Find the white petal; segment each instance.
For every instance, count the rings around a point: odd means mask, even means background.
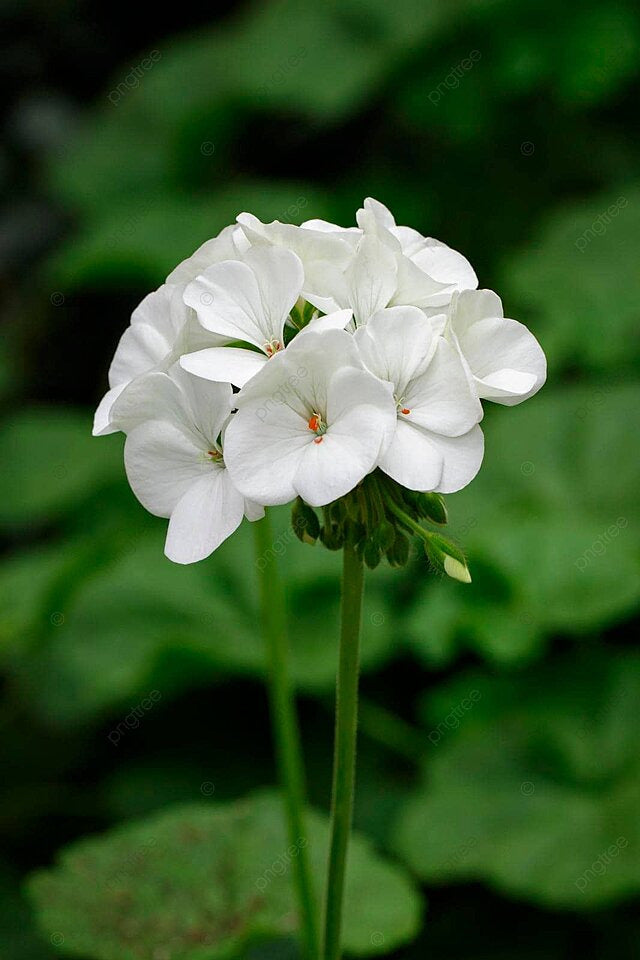
[[[185,403],[182,391],[174,379],[164,372],[152,372],[136,378],[124,387],[112,407],[110,417],[112,423],[117,429],[129,432],[142,422],[149,420],[165,420],[190,429],[190,417],[185,414]]]
[[[224,443],[225,462],[233,482],[246,498],[268,505],[287,503],[295,497],[296,493],[293,483],[303,449],[309,444],[310,436],[307,420],[284,403],[273,400],[270,407],[267,398],[264,404],[260,401],[242,406],[233,417],[226,431]],[[267,370],[276,358],[264,367]]]
[[[349,309],[346,309],[333,312],[321,317],[317,317],[311,320],[308,325],[308,329],[318,332],[329,330],[344,330],[353,317],[353,311]]]
[[[249,402],[277,412],[281,404],[289,404],[302,416],[306,410],[309,417],[312,411],[323,412],[326,408],[328,383],[335,372],[345,366],[363,368],[353,336],[342,330],[329,330],[318,333],[309,325],[297,335],[284,351],[272,357],[259,373],[247,383],[234,400],[239,408]]]
[[[450,285],[459,290],[470,289],[476,289],[478,285],[478,279],[470,263],[464,256],[443,243],[432,238],[426,238],[419,249],[412,252],[411,259],[417,266],[435,280]]]
[[[395,406],[389,392],[381,382],[366,372],[346,368],[334,374],[328,390],[327,432],[308,443],[294,479],[294,486],[301,497],[313,506],[322,506],[348,493],[376,466],[382,449],[389,443],[395,428]]]
[[[185,318],[184,310],[180,311],[179,304],[175,303],[177,286],[165,283],[156,290],[149,294],[140,302],[131,315],[131,325],[146,324],[158,330],[168,343],[173,342]]]
[[[379,201],[373,198],[369,197],[365,199],[363,206],[365,211],[370,211],[380,225],[389,230],[395,227],[396,223],[395,219],[387,207]],[[356,218],[358,221],[358,215],[362,211],[358,211]]]
[[[403,254],[411,259],[412,254],[422,248],[426,238],[416,230],[412,228],[404,226],[397,226],[391,229],[392,234],[397,238],[400,243]]]
[[[423,309],[440,307],[449,304],[453,290],[451,286],[443,284],[431,277],[423,271],[411,260],[403,255],[397,257],[397,282],[396,289],[390,303],[394,305],[412,305]]]
[[[128,385],[125,383],[111,389],[106,393],[100,402],[95,412],[92,433],[95,436],[101,436],[110,434],[116,432],[119,428],[111,422],[111,413],[114,402],[125,388]]]
[[[380,449],[380,435],[378,431],[365,431],[363,436],[355,436],[353,430],[354,422],[346,420],[331,429],[320,438],[321,443],[309,442],[305,448],[294,481],[295,491],[311,506],[323,506],[348,493],[375,467]],[[362,416],[366,415],[367,409],[361,406]]]
[[[300,229],[313,230],[321,232],[345,234],[347,241],[351,242],[357,238],[361,232],[357,227],[350,227],[346,228],[321,219],[311,219],[303,222],[300,226]]]
[[[376,237],[364,236],[360,241],[355,255],[345,274],[349,292],[349,305],[352,307],[357,325],[365,324],[373,314],[388,305],[396,289],[396,276],[397,272],[396,259],[392,251]]]
[[[257,502],[249,499],[245,499],[244,504],[244,514],[247,519],[252,522],[262,519],[265,514],[265,508]]]
[[[456,297],[452,305],[451,330],[475,380],[479,396],[507,405],[512,405],[523,401],[539,390],[546,378],[546,358],[537,340],[525,326],[517,321],[502,317],[502,302],[491,290],[462,292]]]
[[[357,329],[355,339],[364,362],[368,369],[378,377],[391,382],[398,397],[404,394],[409,381],[424,369],[430,361],[437,344],[430,322],[423,312],[417,308],[409,306],[388,308],[377,312],[364,327]]]
[[[396,434],[379,465],[388,475],[407,488],[422,491],[435,491],[443,493],[451,493],[463,488],[475,477],[481,465],[484,447],[484,439],[481,429],[477,426],[463,436],[453,438],[443,437],[406,422],[399,421]]]
[[[260,293],[263,314],[266,319],[269,330],[281,341],[284,321],[298,299],[303,285],[304,275],[302,263],[297,255],[289,250],[277,248],[261,247],[250,248],[245,255],[245,261],[254,272]]]
[[[162,364],[174,344],[167,340],[163,334],[151,326],[145,323],[136,323],[128,327],[122,335],[109,370],[109,382],[111,387],[121,385],[130,382],[133,378],[149,371]]]
[[[215,347],[184,355],[180,360],[180,364],[183,369],[198,377],[213,381],[231,383],[240,388],[268,362],[267,356],[247,349],[228,347]]]
[[[233,391],[230,384],[204,380],[192,376],[182,369],[178,363],[170,369],[170,375],[180,386],[188,406],[183,421],[199,434],[207,448],[217,441],[219,435],[223,430],[230,416]]]
[[[249,249],[245,255],[245,262],[227,261],[213,265],[186,287],[184,301],[196,310],[199,320],[205,328],[221,335],[246,341],[262,348],[272,340],[282,342],[284,321],[299,296],[303,280],[303,269],[299,258],[288,250],[262,246]]]
[[[379,452],[387,447],[395,431],[396,423],[396,408],[391,385],[380,380],[366,371],[345,367],[333,374],[329,383],[326,413],[326,419],[329,426],[328,430],[337,429],[342,433],[345,431],[347,422],[354,425],[354,433],[359,440],[368,445],[375,432],[379,433]]]
[[[482,407],[477,397],[472,393],[466,373],[455,348],[440,336],[433,357],[426,370],[408,384],[404,399],[405,405],[411,412],[406,415],[407,420],[433,432],[448,436],[459,436],[469,431],[482,417]]]
[[[137,426],[128,436],[125,445],[125,467],[132,490],[145,508],[157,516],[169,517],[178,502],[196,480],[211,473],[213,464],[205,458],[203,450],[197,446],[192,439],[172,424],[160,421],[148,421]]]
[[[184,302],[196,311],[200,323],[208,330],[227,337],[246,341],[262,348],[275,334],[268,328],[255,275],[248,265],[240,261],[223,261],[208,268],[186,287],[184,294]]]
[[[306,269],[311,261],[326,261],[342,268],[346,266],[353,251],[354,244],[360,233],[340,228],[336,231],[324,228],[316,229],[311,228],[308,223],[303,227],[277,221],[265,224],[252,214],[242,213],[236,219],[249,240],[254,244],[266,243],[284,247],[297,255]]]
[[[459,437],[450,438],[432,434],[430,438],[433,443],[443,455],[444,461],[442,477],[436,491],[444,494],[456,492],[470,483],[477,474],[481,466],[484,452],[484,438],[481,428],[476,425],[467,433]]]
[[[244,515],[244,499],[233,485],[226,469],[218,465],[210,464],[210,473],[197,479],[182,496],[172,511],[166,539],[165,552],[168,558],[177,563],[185,564],[199,561],[207,557],[228,537],[238,528]]]
[[[303,298],[327,315],[350,306],[350,293],[344,270],[334,263],[325,260],[315,259],[308,259],[305,264],[305,280],[302,292]]]
[[[426,491],[435,490],[441,480],[443,465],[443,454],[431,441],[428,435],[422,430],[409,422],[398,420],[395,433],[389,446],[379,462],[380,468],[386,473],[403,486],[413,490]]]
[[[234,224],[224,228],[217,237],[205,241],[191,256],[180,263],[167,277],[167,283],[178,284],[184,284],[188,283],[214,263],[238,258],[238,250],[234,241],[234,234],[237,228]]]

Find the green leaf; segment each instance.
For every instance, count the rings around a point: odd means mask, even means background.
[[[424,711],[429,752],[424,764],[423,784],[398,818],[394,847],[424,880],[435,884],[481,878],[500,890],[550,906],[584,909],[627,897],[640,889],[640,830],[637,813],[640,796],[640,767],[636,745],[640,732],[640,658],[633,654],[612,656],[596,651],[549,663],[519,677],[495,679],[478,673],[461,677],[426,699]]]
[[[559,631],[580,635],[605,626],[630,613],[640,597],[640,555],[635,504],[640,480],[640,464],[628,454],[630,437],[640,428],[640,389],[633,385],[605,383],[601,386],[546,389],[524,406],[489,411],[485,421],[486,457],[481,473],[468,488],[447,499],[451,531],[467,553],[473,581],[462,590],[454,584],[422,581],[406,623],[406,640],[412,650],[432,664],[447,663],[463,644],[499,662],[517,661],[540,653],[548,637]]]
[[[618,377],[623,369],[637,366],[640,353],[638,330],[638,303],[640,299],[640,278],[636,268],[640,253],[640,196],[635,186],[627,184],[600,196],[557,210],[548,216],[534,240],[506,263],[498,289],[504,290],[505,312],[525,321],[539,338],[547,354],[551,371],[576,367],[602,374],[613,373]]]
[[[291,875],[293,858],[307,845],[320,899],[328,842],[327,818],[315,813],[308,813],[308,835],[292,847],[287,840],[281,800],[274,794],[264,792],[234,803],[200,803],[169,809],[148,820],[120,827],[101,837],[77,842],[62,853],[58,867],[35,875],[29,885],[45,938],[56,930],[62,935],[61,948],[66,954],[87,956],[95,960],[128,960],[169,956],[174,960],[228,960],[255,941],[295,933],[297,922]],[[383,955],[416,935],[421,921],[421,900],[403,870],[381,859],[363,836],[353,836],[347,873],[344,933],[345,951],[355,956]]]
[[[6,528],[29,525],[34,526],[45,523],[71,507],[76,510],[80,501],[122,474],[121,439],[116,437],[101,438],[100,442],[91,436],[91,418],[84,412],[49,406],[45,408],[33,407],[15,414],[0,425],[0,459],[3,465],[0,483],[0,524]]]
[[[8,651],[14,651],[16,671],[38,690],[33,703],[49,722],[63,725],[97,718],[110,710],[122,710],[130,701],[158,688],[166,698],[195,684],[225,679],[229,674],[264,677],[266,659],[256,585],[257,573],[251,525],[246,523],[205,563],[188,566],[173,565],[163,554],[166,522],[155,520],[151,534],[138,526],[112,530],[111,537],[124,536],[124,546],[98,564],[88,558],[72,567],[73,581],[57,592],[51,588],[65,573],[65,565],[80,546],[77,540],[57,549],[59,556],[32,554],[7,563],[3,577],[9,588],[28,580],[28,592],[0,609],[0,621]],[[276,560],[281,564],[292,612],[290,634],[292,671],[295,682],[303,689],[317,693],[334,689],[339,621],[340,558],[319,547],[300,545],[290,524],[288,507],[274,511],[276,533],[271,551],[262,559],[267,567]],[[363,668],[374,669],[394,654],[395,648],[388,584],[393,580],[393,572],[382,568],[372,576],[364,610]],[[24,627],[36,635],[37,625],[46,627],[43,639],[34,645],[25,644]]]

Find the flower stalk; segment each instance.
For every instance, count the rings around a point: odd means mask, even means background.
[[[290,679],[284,590],[277,567],[277,562],[274,557],[268,565],[257,562],[256,566],[259,571],[261,616],[268,657],[268,686],[272,727],[279,775],[285,802],[289,842],[299,850],[293,862],[293,874],[299,908],[302,945],[306,960],[317,960],[319,937],[316,906],[308,857],[308,845],[299,841],[307,839],[304,818],[305,793],[303,760],[293,691]],[[261,561],[272,552],[273,538],[269,517],[266,513],[264,518],[254,523],[256,559]]]
[[[363,588],[363,562],[350,543],[345,543],[343,553],[342,610],[339,662],[336,693],[336,713],[330,844],[325,905],[325,918],[322,960],[341,960],[341,936],[346,865],[353,812],[356,750],[360,636]]]

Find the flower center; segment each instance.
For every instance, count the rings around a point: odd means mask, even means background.
[[[268,358],[270,358],[278,352],[285,348],[282,342],[274,338],[263,344],[263,349]]]
[[[407,415],[411,413],[411,409],[405,406],[405,398],[403,397],[399,398],[395,397],[394,398],[396,402],[396,407],[399,413],[404,414],[402,415]]]
[[[321,415],[314,412],[308,421],[308,428],[317,435],[316,436],[313,441],[317,444],[322,442],[324,433],[326,433],[327,427]]]

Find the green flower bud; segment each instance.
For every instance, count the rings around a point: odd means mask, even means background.
[[[458,547],[440,535],[430,533],[425,540],[425,552],[430,562],[434,568],[454,579],[464,583],[471,583],[471,576],[464,555]]]
[[[401,530],[396,530],[395,537],[393,544],[387,551],[387,559],[392,566],[402,567],[406,565],[410,556],[410,550],[411,544],[409,539]]]
[[[343,528],[335,524],[327,523],[321,527],[319,536],[322,543],[330,550],[338,550],[342,548],[344,544],[344,535]]]
[[[366,541],[363,552],[363,558],[366,565],[369,569],[374,569],[379,565],[381,558],[381,552],[379,547],[373,538]]]
[[[347,515],[347,508],[343,498],[330,503],[327,508],[329,516],[332,522],[339,524],[345,520]]]
[[[394,525],[387,520],[383,520],[373,531],[373,539],[381,551],[386,552],[394,543],[396,532]]]
[[[363,524],[357,521],[347,518],[344,523],[345,540],[349,542],[352,546],[356,546],[360,542],[366,540],[366,530]]]
[[[315,544],[320,532],[320,525],[319,520],[314,510],[299,497],[294,502],[292,509],[292,523],[294,531],[300,540],[305,543]]]
[[[448,515],[444,499],[440,494],[434,493],[420,493],[416,499],[416,507],[420,516],[436,524],[446,524],[448,520]]]

